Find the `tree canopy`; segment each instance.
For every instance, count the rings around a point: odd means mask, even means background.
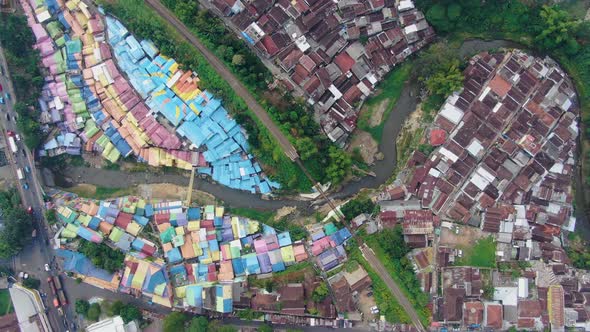
[[[80,252],[89,258],[95,266],[106,270],[110,272],[114,272],[120,269],[123,265],[125,255],[121,251],[115,250],[111,248],[104,244],[96,244],[85,240],[81,240],[78,250]]]
[[[372,213],[375,208],[375,204],[371,200],[370,198],[366,197],[357,197],[359,198],[352,199],[345,204],[340,209],[344,216],[347,220],[351,220],[357,216],[363,213]]]
[[[314,290],[312,294],[312,300],[315,302],[321,302],[328,296],[329,292],[329,290],[326,283],[325,282],[321,282]]]
[[[90,305],[88,301],[84,299],[77,299],[75,302],[75,312],[82,315],[82,316],[86,316],[88,312]]]
[[[163,332],[175,332],[184,331],[185,325],[189,319],[188,316],[183,313],[179,312],[172,312],[165,317],[163,321]]]
[[[4,223],[3,227],[0,231],[0,258],[7,258],[11,257],[19,252],[30,242],[33,229],[33,224],[30,215],[27,214],[21,205],[20,196],[16,190],[12,189],[7,191],[0,191],[0,210],[3,214]]]
[[[99,304],[98,303],[94,303],[90,305],[87,311],[86,318],[91,321],[98,321],[100,317],[101,312],[101,308]]]

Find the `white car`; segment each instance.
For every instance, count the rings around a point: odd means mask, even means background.
[[[377,306],[374,306],[370,308],[372,314],[378,314],[379,312],[379,310]]]
[[[45,264],[44,267],[45,267],[45,271],[49,272],[50,271],[50,267],[49,264]]]
[[[19,135],[20,134],[16,134],[15,136],[17,141],[20,141],[21,139]]]

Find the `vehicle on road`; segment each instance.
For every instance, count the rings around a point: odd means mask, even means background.
[[[25,178],[23,173],[22,169],[18,168],[20,169],[17,169],[17,176],[19,180],[23,180]]]
[[[46,263],[44,266],[45,267],[45,271],[49,272],[51,270],[49,264]]]
[[[10,116],[8,112],[7,111],[6,116],[7,121],[10,121]]]
[[[3,90],[3,87],[1,83],[0,85],[0,92],[4,91]]]
[[[7,130],[7,135],[10,137],[14,137],[15,133],[13,131]]]
[[[18,148],[15,141],[13,136],[9,136],[8,139],[10,148],[13,153],[17,153],[18,149]]]
[[[20,141],[21,139],[19,134],[17,134],[15,135],[16,141]]]
[[[372,314],[378,314],[379,312],[379,310],[377,306],[374,306],[370,308]]]
[[[29,187],[28,183],[25,183],[22,185],[23,189],[28,190],[29,188]]]
[[[5,104],[4,98],[2,97],[0,97],[0,104]]]
[[[30,173],[31,171],[30,167],[28,165],[24,167],[24,169],[26,173]]]
[[[33,210],[32,206],[29,206],[26,210],[27,214],[32,215],[34,211]]]
[[[12,99],[11,98],[10,94],[7,92],[5,94],[5,98],[8,100]]]

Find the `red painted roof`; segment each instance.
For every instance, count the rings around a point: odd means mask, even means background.
[[[275,42],[274,41],[271,37],[271,36],[266,35],[261,41],[261,42],[267,53],[272,56],[278,53],[279,49]]]
[[[432,129],[430,133],[430,144],[433,146],[437,146],[441,145],[445,142],[446,138],[446,133],[444,130],[440,129]]]
[[[343,52],[334,58],[334,62],[341,70],[344,73],[348,72],[352,67],[355,63],[354,59],[349,55],[345,52]]]

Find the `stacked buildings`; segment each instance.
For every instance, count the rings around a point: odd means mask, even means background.
[[[407,164],[413,170],[402,185],[389,188],[380,195],[382,211],[380,217],[384,227],[402,223],[407,242],[411,244],[415,232],[433,234],[441,234],[439,224],[452,233],[456,227],[452,223],[476,227],[483,236],[492,235],[495,240],[495,258],[508,272],[453,265],[461,250],[444,246],[435,246],[433,260],[419,252],[414,255],[418,272],[430,267],[441,274],[438,298],[435,284],[424,289],[434,294],[434,319],[444,324],[460,324],[465,327],[503,329],[513,326],[519,329],[538,330],[549,327],[562,332],[567,326],[588,329],[587,273],[572,268],[562,245],[564,232],[573,231],[575,226],[572,207],[572,184],[579,113],[575,91],[571,81],[553,60],[537,58],[518,50],[508,52],[492,54],[482,53],[471,59],[465,73],[464,88],[447,99],[436,117],[428,135],[435,152],[427,156],[416,150]],[[414,230],[407,232],[410,225]]]
[[[58,255],[63,261],[64,270],[83,276],[85,281],[103,288],[145,298],[154,303],[196,312],[211,311],[230,314],[234,309],[233,303],[250,303],[243,300],[245,291],[243,283],[252,275],[270,276],[274,273],[285,271],[287,267],[308,260],[308,252],[317,257],[318,264],[327,271],[346,260],[343,244],[351,235],[346,228],[340,229],[330,223],[314,234],[314,240],[310,249],[305,242],[292,240],[289,232],[278,232],[273,228],[257,221],[229,214],[222,206],[184,207],[180,201],[148,201],[139,197],[131,196],[99,201],[81,198],[73,194],[51,190],[52,201],[48,207],[55,209],[62,226],[56,237],[59,246]],[[103,243],[126,254],[122,271],[115,274],[96,268],[87,257],[76,251],[78,242],[75,238],[96,243]]]
[[[199,88],[199,79],[197,73],[181,70],[178,63],[166,57],[149,41],[139,41],[118,21],[94,12],[79,0],[22,1],[22,4],[36,39],[35,48],[39,49],[43,63],[48,72],[42,95],[39,100],[42,126],[50,137],[41,150],[41,156],[53,156],[65,153],[76,155],[85,152],[98,153],[111,162],[133,155],[140,161],[156,167],[165,166],[190,170],[197,165],[199,173],[209,175],[216,181],[231,188],[268,194],[279,185],[265,177],[259,164],[253,160],[244,132],[212,94]]]
[[[372,92],[379,81],[398,64],[432,40],[435,34],[421,12],[416,10],[412,1],[376,0],[365,1],[351,0],[337,2],[320,0],[275,1],[263,0],[248,1],[240,0],[211,0],[212,4],[225,16],[232,16],[231,20],[241,32],[241,36],[265,57],[273,60],[290,77],[283,82],[291,89],[295,87],[302,90],[319,117],[321,126],[330,139],[342,146],[355,127],[358,115],[358,105]]]

